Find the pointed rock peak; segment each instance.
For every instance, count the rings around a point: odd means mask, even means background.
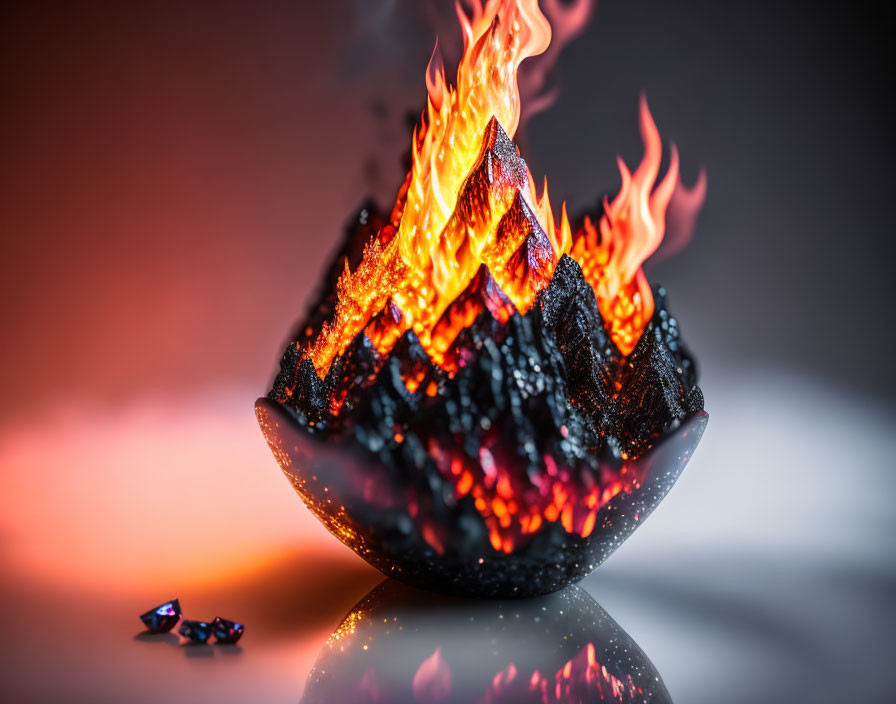
[[[305,356],[299,364],[296,373],[296,383],[292,393],[293,398],[298,407],[304,409],[312,420],[319,421],[323,419],[328,409],[328,391],[324,381],[320,379],[310,358]]]
[[[482,310],[468,325],[457,332],[453,341],[443,355],[441,367],[450,374],[456,373],[460,368],[464,367],[480,353],[486,340],[498,341],[504,337],[504,325],[498,322],[490,310]],[[520,317],[511,315],[508,320]]]
[[[483,302],[486,308],[497,321],[504,323],[516,310],[514,304],[501,288],[492,275],[487,265],[483,263],[480,266],[468,287],[467,291]]]
[[[386,359],[376,348],[363,330],[352,341],[343,354],[335,358],[328,373],[327,382],[332,390],[329,403],[330,414],[338,416],[344,407],[350,409],[355,406],[359,397],[366,388],[374,382]]]
[[[525,162],[520,155],[519,149],[506,133],[496,118],[492,117],[487,125],[483,135],[482,148],[480,154],[480,163],[486,167],[486,172],[489,183],[494,183],[499,180],[511,182],[522,185],[528,183],[528,172]]]
[[[499,244],[509,248],[516,245],[503,270],[511,274],[510,280],[515,286],[528,288],[533,295],[547,285],[552,276],[555,262],[553,248],[549,239],[523,197],[517,191],[511,206],[499,222],[497,236]]]
[[[545,286],[539,285],[534,285],[536,281],[545,285],[549,282],[552,273],[554,257],[553,248],[542,232],[533,231],[529,233],[508,260],[506,270],[513,272],[514,281],[525,282],[533,289],[533,294]]]
[[[651,360],[656,357],[664,357],[669,356],[669,351],[664,343],[661,330],[654,320],[650,320],[645,328],[635,347],[626,359],[626,365],[633,371],[642,366],[651,364]]]
[[[528,204],[519,189],[516,189],[510,206],[499,222],[496,234],[496,239],[499,247],[516,245],[532,234],[539,242],[543,242],[550,248],[550,242],[539,222],[537,217]]]
[[[435,364],[422,346],[416,333],[412,330],[407,330],[399,339],[390,358],[390,363],[393,367],[393,373],[397,370],[403,385],[409,393],[414,394],[423,382],[431,378],[435,370]]]
[[[394,299],[390,296],[387,300],[382,310],[375,316],[385,321],[396,324],[400,324],[404,322],[404,316]]]
[[[436,351],[440,353],[448,349],[458,336],[460,332],[469,327],[484,313],[500,323],[504,323],[517,311],[514,305],[495,280],[486,264],[481,264],[475,275],[467,286],[446,309],[433,329],[432,340]]]
[[[380,354],[387,354],[407,326],[404,315],[394,300],[390,297],[382,308],[368,323],[364,330],[366,336]]]
[[[663,340],[661,330],[651,322],[645,329],[636,347],[626,360],[628,374],[619,395],[620,403],[624,404],[645,406],[643,394],[647,389],[663,392],[668,418],[680,417],[681,408],[686,392],[676,369],[676,362]],[[659,415],[654,411],[653,416]]]
[[[483,134],[483,141],[482,146],[483,152],[493,152],[497,155],[502,156],[520,156],[518,148],[505,131],[496,117],[493,116],[489,121]]]
[[[453,216],[460,229],[464,229],[467,224],[486,220],[490,222],[504,209],[516,190],[528,187],[529,181],[528,169],[516,146],[500,126],[496,119],[492,118],[485,129],[478,158],[466,178],[459,192]],[[500,204],[496,213],[491,213],[492,203]]]
[[[577,287],[582,283],[586,283],[584,277],[581,267],[577,261],[567,254],[563,254],[557,264],[554,274],[553,287],[555,281],[561,286],[572,284]]]
[[[584,277],[581,267],[578,262],[567,254],[563,254],[554,269],[551,281],[548,285],[538,296],[546,324],[553,328],[567,308],[574,303],[586,305],[597,323],[602,326],[603,322],[598,311],[593,290]]]
[[[399,338],[395,346],[393,355],[403,360],[421,361],[430,362],[429,357],[422,345],[416,333],[412,330],[408,328]]]
[[[657,438],[670,431],[695,406],[702,401],[696,396],[691,399],[683,386],[675,367],[675,361],[663,342],[659,329],[650,322],[645,329],[636,348],[627,360],[628,375],[616,399],[616,411],[621,430],[620,438],[627,447],[630,455],[644,451]]]
[[[353,374],[366,375],[377,369],[382,360],[382,355],[367,335],[365,330],[355,336],[342,355],[337,358],[341,361],[340,378],[350,379]]]

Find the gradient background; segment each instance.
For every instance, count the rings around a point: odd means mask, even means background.
[[[378,574],[336,543],[306,512],[281,478],[256,427],[250,404],[267,389],[282,347],[348,216],[367,193],[391,201],[409,139],[405,115],[423,104],[423,73],[438,29],[448,58],[457,35],[450,1],[342,0],[331,2],[9,3],[0,11],[3,169],[0,191],[4,405],[0,413],[0,590],[16,611],[3,638],[0,681],[12,700],[181,701],[203,693],[221,700],[296,701],[320,645],[345,612],[378,581]],[[554,200],[567,199],[573,213],[619,185],[615,154],[635,164],[642,154],[636,126],[637,93],[645,89],[662,136],[679,145],[686,183],[705,165],[710,189],[695,239],[684,253],[647,268],[665,286],[701,369],[711,426],[691,466],[653,519],[584,584],[650,656],[677,702],[890,701],[896,691],[894,497],[894,392],[892,310],[893,81],[885,53],[893,28],[892,12],[857,4],[602,0],[587,30],[563,52],[554,76],[561,90],[555,106],[530,121],[520,142],[537,182],[547,173]],[[238,657],[187,658],[178,650],[135,641],[136,614],[177,594],[189,616],[242,618],[249,633]]]

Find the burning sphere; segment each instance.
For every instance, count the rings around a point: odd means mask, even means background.
[[[707,421],[695,370],[661,288],[650,288],[641,266],[663,240],[666,208],[679,183],[677,154],[673,147],[667,172],[657,184],[663,144],[643,99],[639,119],[646,155],[633,173],[619,160],[622,186],[616,198],[603,200],[602,211],[571,226],[564,206],[556,219],[545,186],[540,195],[513,139],[521,108],[515,73],[521,61],[546,49],[551,29],[534,0],[493,0],[460,17],[466,46],[454,87],[447,83],[442,69],[427,70],[428,106],[413,137],[410,171],[389,214],[370,204],[359,212],[294,342],[288,346],[270,393],[255,404],[259,423],[280,466],[306,504],[338,538],[387,575],[426,589],[483,597],[527,596],[556,590],[591,572],[640,524],[666,494],[696,447]]]

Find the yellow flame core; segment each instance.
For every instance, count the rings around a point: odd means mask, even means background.
[[[458,68],[456,89],[446,82],[443,69],[438,69],[433,80],[428,82],[427,128],[421,143],[414,144],[411,183],[399,231],[400,249],[404,260],[413,266],[423,268],[432,256],[438,256],[440,234],[452,215],[461,186],[478,157],[483,133],[488,122],[494,115],[509,137],[513,137],[519,122],[520,98],[517,83],[517,70],[523,59],[544,52],[550,42],[550,26],[534,0],[517,2],[493,0],[483,9],[474,3],[474,18],[468,18],[458,6],[458,13],[464,33],[465,52]],[[487,233],[471,224],[469,233],[477,249],[481,249]]]
[[[545,51],[550,41],[551,28],[535,0],[474,0],[470,16],[457,6],[465,46],[454,87],[447,82],[442,67],[427,67],[428,106],[412,140],[412,168],[398,196],[391,223],[367,244],[360,266],[353,273],[347,266],[338,283],[336,310],[306,351],[319,375],[325,377],[332,361],[386,307],[390,316],[385,329],[381,318],[369,329],[380,345],[393,343],[404,330],[412,329],[437,364],[459,330],[442,325],[434,340],[434,329],[450,304],[466,289],[483,263],[517,310],[525,313],[535,300],[535,294],[549,282],[558,258],[566,252],[578,260],[596,295],[600,311],[614,341],[624,355],[630,353],[653,312],[653,299],[640,265],[655,250],[663,236],[665,210],[678,179],[677,154],[673,148],[669,172],[652,194],[661,158],[661,140],[644,101],[641,106],[641,128],[646,157],[633,175],[621,161],[622,187],[618,196],[606,206],[597,230],[589,220],[574,241],[564,205],[558,224],[551,209],[546,180],[540,198],[525,163],[517,157],[512,175],[497,176],[482,146],[493,117],[511,139],[519,123],[521,105],[516,73],[522,60]],[[522,247],[525,256],[530,236],[544,244],[528,257],[513,254]],[[523,210],[533,218],[512,217]],[[508,221],[517,223],[508,235]]]

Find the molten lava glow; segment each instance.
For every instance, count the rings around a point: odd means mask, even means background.
[[[618,470],[609,466],[603,467],[600,482],[584,486],[580,473],[570,468],[560,467],[550,455],[544,455],[545,471],[530,485],[514,468],[514,457],[500,455],[500,443],[484,443],[479,453],[479,462],[471,461],[454,447],[429,447],[430,455],[435,458],[442,474],[452,481],[457,499],[471,495],[488,531],[491,544],[495,550],[509,554],[528,537],[537,532],[544,522],[559,522],[567,533],[587,537],[593,532],[599,510],[621,492],[630,493],[640,487],[648,470],[644,463],[625,463]]]
[[[645,158],[633,174],[619,159],[623,186],[596,226],[588,219],[574,238],[563,206],[558,223],[550,203],[546,182],[539,197],[532,176],[510,139],[518,126],[521,110],[517,74],[521,61],[547,49],[552,29],[534,0],[474,0],[470,16],[457,6],[465,47],[457,72],[456,86],[449,85],[441,65],[427,67],[428,106],[412,140],[412,167],[399,193],[389,222],[366,246],[361,263],[353,273],[347,266],[338,283],[336,310],[303,353],[309,356],[319,376],[325,377],[333,360],[363,330],[380,353],[387,353],[405,330],[412,329],[433,361],[451,373],[455,368],[448,350],[459,332],[485,308],[479,305],[449,312],[451,305],[470,288],[484,264],[506,301],[503,312],[527,311],[550,280],[557,261],[566,252],[578,260],[595,291],[601,314],[614,342],[625,356],[631,352],[653,312],[653,297],[640,265],[658,246],[664,234],[665,210],[678,182],[678,160],[673,146],[668,173],[654,190],[662,152],[660,137],[644,100],[641,104],[641,132],[645,145]]]

